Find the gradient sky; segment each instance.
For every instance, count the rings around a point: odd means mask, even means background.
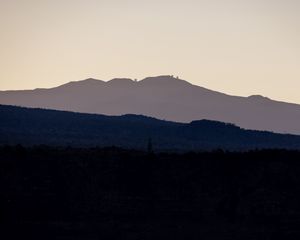
[[[0,0],[0,89],[29,89],[39,87],[52,87],[67,82],[91,77],[106,80],[118,77],[127,77],[141,79],[148,76],[171,74],[201,86],[235,95],[247,96],[253,94],[260,94],[279,100],[300,103],[300,0],[294,0],[153,0],[149,1],[141,0]]]

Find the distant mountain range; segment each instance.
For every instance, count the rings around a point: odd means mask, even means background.
[[[218,121],[232,123],[246,129],[264,130],[282,133],[300,134],[300,105],[276,101],[270,99],[259,95],[247,97],[242,97],[232,96],[197,86],[171,76],[159,76],[146,78],[140,81],[134,81],[130,79],[116,79],[106,82],[99,80],[91,79],[75,82],[71,82],[61,86],[49,89],[42,89],[15,91],[0,91],[0,104],[71,111],[86,113],[95,113],[109,115],[135,114],[149,116],[170,121],[183,122],[187,123],[194,120],[203,119],[217,120]]]
[[[300,136],[259,131],[245,130],[233,125],[220,122],[206,120],[194,121],[190,123],[179,123],[160,120],[139,115],[110,116],[91,114],[86,114],[53,110],[32,109],[10,106],[0,105],[0,145],[11,145],[20,144],[28,146],[44,144],[58,146],[91,147],[97,146],[104,147],[114,146],[146,150],[151,142],[155,151],[193,151],[218,149],[231,150],[244,150],[273,148],[300,149]]]

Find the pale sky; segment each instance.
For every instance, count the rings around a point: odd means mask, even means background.
[[[30,89],[40,87],[52,87],[71,81],[79,80],[91,77],[103,80],[107,80],[117,77],[125,77],[141,79],[148,76],[167,75],[176,75],[197,85],[234,95],[246,96],[254,94],[260,94],[275,99],[291,102],[300,103],[300,0],[294,0],[114,0],[0,0],[0,90],[17,89]]]

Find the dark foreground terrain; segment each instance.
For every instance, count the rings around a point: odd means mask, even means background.
[[[240,153],[218,151],[198,153],[173,154],[145,152],[112,148],[97,148],[91,149],[38,147],[28,148],[16,147],[0,147],[0,215],[1,239],[65,239],[69,240],[120,239],[140,240],[169,239],[300,239],[300,151],[265,150]]]

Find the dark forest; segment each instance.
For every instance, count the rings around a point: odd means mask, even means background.
[[[231,152],[220,150],[208,152],[166,153],[156,153],[149,147],[148,151],[131,150],[113,147],[103,148],[79,148],[65,147],[57,148],[46,146],[25,147],[18,145],[0,147],[0,201],[1,222],[3,239],[176,239],[276,239],[299,239],[300,202],[300,152],[284,150],[256,150],[244,152]]]

